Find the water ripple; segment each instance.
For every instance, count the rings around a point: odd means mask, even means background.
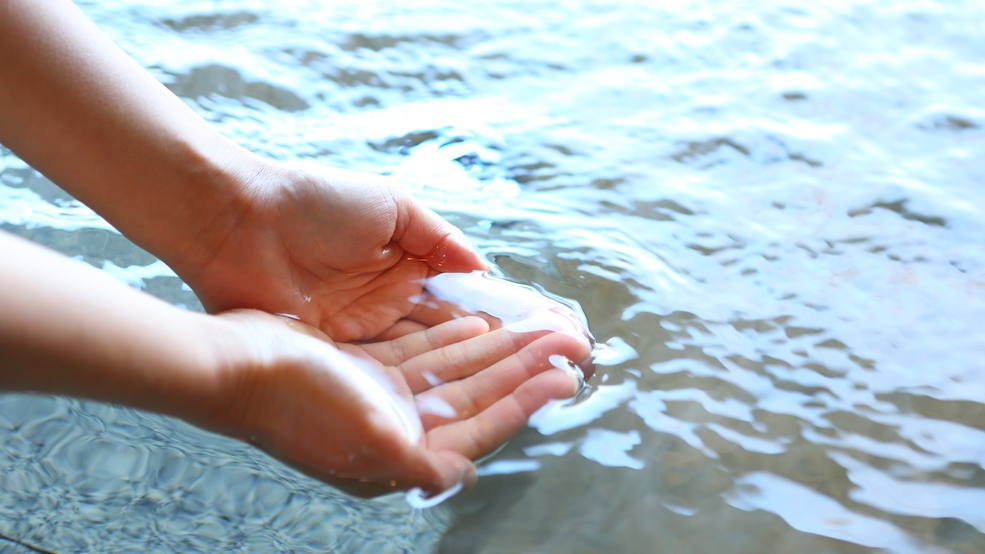
[[[985,88],[982,5],[974,2],[832,2],[810,6],[744,1],[657,5],[644,0],[531,5],[527,2],[378,1],[331,5],[311,0],[222,2],[113,0],[80,3],[102,28],[221,131],[261,155],[393,174],[468,234],[499,274],[580,304],[600,344],[598,372],[578,398],[545,406],[527,430],[486,463],[477,490],[438,509],[415,513],[398,498],[359,502],[317,485],[245,447],[155,416],[89,403],[14,394],[0,398],[0,532],[63,550],[411,552],[606,551],[682,551],[977,552],[985,550],[985,525],[977,508],[985,502],[985,340],[976,324],[985,310],[984,115],[979,91]],[[80,258],[171,302],[201,308],[170,270],[4,150],[0,159],[0,226]]]

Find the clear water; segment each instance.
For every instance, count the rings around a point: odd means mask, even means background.
[[[467,2],[175,1],[162,8],[147,0],[84,2],[84,10],[126,50],[227,135],[262,155],[395,174],[416,185],[419,195],[466,232],[501,274],[580,303],[602,348],[598,372],[577,402],[550,406],[530,428],[485,464],[478,488],[433,510],[413,510],[398,496],[359,502],[297,475],[244,446],[157,416],[86,402],[19,395],[0,396],[0,532],[55,551],[530,552],[985,552],[985,216],[985,4],[969,1],[747,2]],[[1,227],[78,257],[169,301],[200,309],[194,297],[169,270],[4,150],[0,170]]]

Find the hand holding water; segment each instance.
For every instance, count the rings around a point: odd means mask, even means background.
[[[280,164],[260,157],[231,142],[112,43],[68,0],[19,0],[0,4],[0,55],[5,63],[0,78],[0,142],[105,218],[123,234],[164,261],[190,285],[211,313],[240,307],[294,314],[340,341],[371,338],[413,311],[410,299],[430,271],[471,271],[485,267],[459,231],[414,199],[401,185],[378,175],[323,167]]]
[[[218,432],[249,439],[299,469],[355,493],[370,494],[416,487],[432,494],[474,479],[473,461],[493,451],[526,425],[529,416],[550,399],[573,396],[580,377],[557,357],[578,362],[588,357],[589,343],[584,337],[548,330],[490,330],[487,321],[476,317],[459,318],[425,329],[370,343],[339,343],[305,323],[252,310],[233,311],[213,316],[185,311],[123,285],[102,272],[0,232],[0,267],[18,267],[0,274],[0,351],[0,390],[33,391],[84,397],[165,413]]]
[[[314,165],[283,165],[263,160],[262,169],[249,185],[251,199],[236,216],[236,225],[223,231],[222,240],[212,239],[215,246],[204,264],[176,256],[173,267],[190,285],[210,312],[246,307],[294,315],[340,342],[373,338],[412,313],[426,277],[436,272],[468,272],[486,267],[461,232],[416,200],[401,184],[381,176]]]
[[[524,426],[530,413],[549,399],[573,394],[576,381],[567,364],[588,358],[587,334],[557,307],[533,310],[547,319],[521,317],[527,324],[490,331],[484,322],[460,315],[486,311],[482,306],[459,309],[426,280],[444,272],[471,272],[486,267],[459,231],[415,200],[402,186],[377,175],[311,166],[288,165],[263,159],[228,140],[118,48],[68,0],[13,0],[0,4],[0,142],[94,210],[128,238],[166,262],[192,287],[210,313],[247,308],[297,316],[296,334],[274,316],[246,310],[212,316],[183,311],[112,281],[106,275],[0,232],[0,389],[87,397],[170,414],[218,431],[247,437],[305,471],[339,484],[362,483],[437,491],[474,477],[472,460],[490,452]]]
[[[580,385],[580,376],[565,367],[554,367],[547,358],[559,355],[578,361],[588,356],[588,343],[560,333],[491,331],[483,319],[472,317],[454,320],[391,340],[367,344],[338,344],[316,329],[298,322],[253,311],[236,311],[219,316],[227,326],[228,345],[224,372],[232,385],[232,408],[201,425],[245,437],[296,468],[354,494],[371,495],[414,487],[433,494],[460,485],[469,488],[476,478],[473,461],[493,451],[525,426],[530,415],[550,399],[571,397]]]

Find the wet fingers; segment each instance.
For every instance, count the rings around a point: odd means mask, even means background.
[[[576,393],[582,382],[568,371],[556,368],[544,372],[525,382],[510,394],[500,399],[484,410],[470,418],[435,427],[427,432],[428,449],[451,450],[473,460],[491,453],[525,427],[531,415],[552,399],[570,398]]]
[[[569,360],[583,360],[587,355],[587,345],[560,333],[552,333],[534,340],[515,354],[506,357],[466,378],[440,385],[415,395],[415,399],[425,430],[475,416],[516,391],[527,382],[545,372],[558,369],[576,381],[579,375]]]
[[[385,365],[392,366],[397,366],[407,361],[431,352],[437,351],[460,342],[480,336],[488,331],[488,326],[482,319],[474,317],[465,318],[449,321],[434,327],[426,328],[405,334],[396,339],[360,345],[360,348]],[[407,321],[405,329],[421,324]]]
[[[523,348],[543,335],[544,332],[516,333],[500,329],[460,342],[449,344],[443,348],[429,351],[409,360],[401,365],[411,391],[417,394],[439,386],[465,379],[502,361],[522,351]]]

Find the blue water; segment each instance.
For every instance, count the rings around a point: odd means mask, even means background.
[[[783,2],[527,2],[375,1],[348,3],[278,1],[83,2],[83,9],[120,45],[225,134],[261,155],[391,174],[408,181],[427,203],[463,229],[500,274],[578,303],[600,344],[598,372],[575,401],[547,406],[524,432],[484,464],[478,488],[437,508],[418,512],[398,496],[356,501],[286,469],[250,448],[165,418],[88,402],[21,395],[0,396],[0,533],[56,551],[527,552],[985,552],[985,174],[985,5],[974,2],[830,2],[815,7]],[[193,294],[169,270],[5,150],[0,158],[0,226],[77,257],[173,303],[201,310]]]

